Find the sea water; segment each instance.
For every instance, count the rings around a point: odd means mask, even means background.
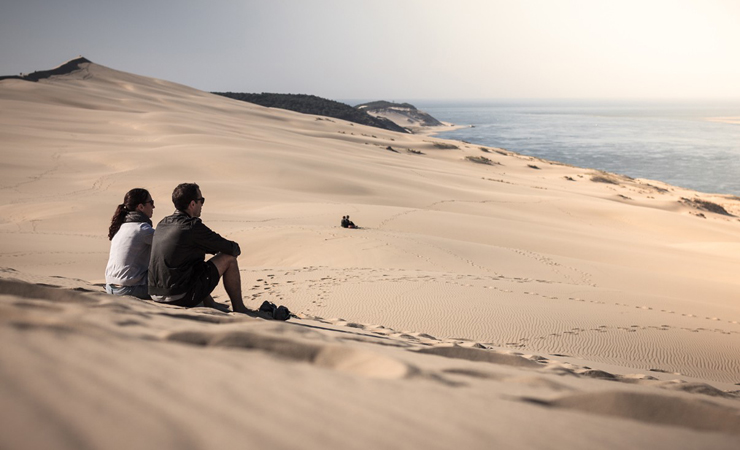
[[[639,178],[658,180],[703,192],[740,195],[740,124],[710,121],[717,118],[733,118],[740,123],[740,102],[690,102],[546,101],[417,101],[411,103],[442,121],[471,127],[440,133],[439,137],[466,141],[475,144],[507,149],[518,153]]]

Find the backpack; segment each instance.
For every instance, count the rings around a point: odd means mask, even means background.
[[[264,301],[260,307],[259,311],[264,313],[270,318],[274,320],[287,321],[291,317],[291,313],[288,308],[282,305],[277,306],[273,303],[268,301]]]

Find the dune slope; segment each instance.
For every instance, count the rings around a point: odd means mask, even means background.
[[[3,339],[0,390],[4,419],[0,424],[3,447],[76,449],[257,447],[262,448],[489,448],[494,445],[510,448],[597,448],[736,449],[740,419],[739,393],[724,392],[704,383],[682,383],[639,374],[619,375],[532,355],[442,343],[380,327],[311,318],[282,324],[201,308],[189,310],[91,292],[90,285],[71,290],[0,279],[0,335]]]
[[[217,343],[236,341],[235,347],[299,348],[267,351],[265,374],[245,378],[257,384],[289,384],[290,374],[309,361],[311,398],[282,404],[306,412],[315,404],[346,412],[354,398],[373,424],[394,427],[377,416],[384,407],[399,422],[440,426],[444,415],[410,418],[407,408],[421,400],[410,393],[401,409],[383,402],[414,388],[422,395],[437,392],[419,411],[450,403],[451,387],[429,375],[416,389],[417,354],[375,358],[341,345],[325,352],[300,331],[325,322],[342,331],[327,331],[329,341],[359,329],[372,329],[373,336],[396,334],[402,346],[473,346],[504,354],[514,351],[621,377],[639,374],[677,385],[706,385],[728,394],[740,380],[740,312],[738,270],[740,266],[740,202],[734,197],[699,193],[649,180],[635,179],[531,158],[508,151],[424,136],[395,133],[333,119],[259,107],[168,82],[122,72],[84,61],[72,70],[33,82],[16,79],[0,80],[0,147],[3,159],[0,196],[0,277],[100,291],[109,245],[105,236],[110,216],[128,188],[147,187],[155,198],[155,223],[174,209],[168,199],[175,184],[195,180],[206,198],[203,222],[243,247],[240,263],[247,306],[257,307],[265,298],[288,305],[300,318],[279,328],[292,336],[288,345],[241,330],[240,326],[263,327],[226,315],[236,335],[221,335],[200,322],[214,313],[178,311],[198,319],[174,321],[194,328],[137,319],[102,331],[74,322],[73,348],[99,355],[95,335],[121,339],[116,355],[132,353],[150,361],[177,349],[169,370],[178,370],[192,351],[219,368],[207,380],[218,386],[249,366],[228,367],[232,351]],[[45,360],[43,348],[60,349],[50,341],[62,336],[49,301],[23,307],[15,294],[6,294],[3,332],[19,351],[2,350],[15,369],[5,364],[3,379],[17,384],[2,395],[24,405],[33,381],[23,381],[28,373],[66,365],[61,359]],[[537,410],[545,424],[557,410],[584,417],[603,403],[615,406],[604,417],[622,417],[643,400],[620,392],[583,397],[535,396],[536,402],[514,402],[520,419]],[[157,316],[157,306],[145,302],[132,307],[102,295],[94,303],[75,303],[79,317],[109,307],[105,320],[128,322],[120,310],[142,308]],[[451,436],[473,423],[469,439],[491,438],[472,417],[487,407],[470,396],[471,412],[455,417],[439,433]],[[725,428],[687,427],[700,419],[667,418],[662,422],[682,429],[676,433],[687,446],[695,432],[724,432]],[[85,366],[47,389],[74,386],[80,373],[105,378],[114,370]],[[349,386],[375,371],[397,383],[398,392],[375,380],[353,395]],[[347,400],[334,399],[325,368],[345,375]],[[228,394],[214,386],[204,400],[195,393],[184,402],[198,407]],[[694,410],[681,393],[680,400],[665,400],[665,408]],[[338,220],[347,213],[362,229],[341,230]],[[19,325],[14,319],[32,311],[37,325]],[[261,399],[285,399],[279,388],[269,388]],[[418,436],[414,444],[433,446],[437,435]],[[40,405],[28,417],[57,416]],[[163,379],[138,380],[143,393]],[[135,411],[152,401],[142,398],[141,403],[121,406]],[[174,431],[188,422],[169,415]],[[335,436],[322,428],[314,442]],[[92,393],[85,413],[99,406]],[[377,438],[358,434],[354,437],[382,445]],[[182,379],[171,392],[181,392],[188,380]],[[215,293],[218,301],[228,301],[221,287]],[[422,360],[449,360],[439,353]],[[249,401],[249,391],[244,390],[238,403]],[[71,424],[58,422],[60,434]],[[573,428],[571,419],[556,424]]]

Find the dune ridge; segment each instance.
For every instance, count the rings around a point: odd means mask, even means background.
[[[92,62],[81,56],[68,61],[52,69],[37,71],[27,74],[22,74],[18,76],[0,76],[0,81],[6,79],[18,79],[35,82],[57,75],[65,75],[80,69],[82,64],[88,64]]]

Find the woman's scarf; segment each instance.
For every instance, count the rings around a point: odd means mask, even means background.
[[[134,223],[143,222],[147,223],[152,227],[152,222],[149,217],[146,216],[143,212],[139,211],[132,211],[128,212],[125,218],[124,223]]]

